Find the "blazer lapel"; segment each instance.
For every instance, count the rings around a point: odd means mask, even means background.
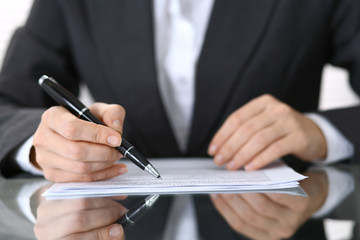
[[[107,75],[105,81],[109,81],[114,94],[117,98],[117,102],[122,105],[127,109],[127,113],[126,118],[136,133],[136,137],[141,136],[142,140],[148,145],[152,156],[172,155],[174,156],[180,154],[160,97],[156,78],[154,45],[153,28],[152,1],[146,0],[108,0],[106,1],[88,1],[87,5],[89,13],[89,20],[94,30],[93,35],[96,47],[100,58]],[[159,145],[163,147],[159,151]],[[136,130],[141,128],[141,132]]]
[[[269,21],[277,1],[273,0],[216,0],[213,9],[201,54],[198,63],[196,77],[196,93],[191,135],[188,147],[188,155],[198,154],[200,150],[206,152],[207,145],[219,124],[219,120],[223,117],[223,110],[231,94],[232,90],[239,79],[245,67],[249,64],[254,53],[261,40],[262,34],[266,28],[266,22]]]

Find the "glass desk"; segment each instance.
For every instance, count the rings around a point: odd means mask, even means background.
[[[281,238],[296,239],[327,239],[330,234],[344,240],[344,235],[351,239],[360,239],[359,221],[360,215],[360,165],[337,165],[330,167],[310,169],[302,173],[310,177],[300,183],[302,188],[308,193],[309,197],[296,196],[287,194],[269,193],[252,193],[217,195],[216,201],[217,209],[207,194],[197,194],[191,195],[196,211],[196,220],[199,239],[249,239],[237,233],[233,228],[248,232],[265,233],[286,236]],[[100,228],[105,228],[120,220],[129,209],[137,209],[147,196],[129,196],[125,198],[121,196],[107,197],[48,200],[41,197],[41,193],[52,185],[41,178],[22,177],[14,179],[8,179],[0,178],[0,239],[8,240],[37,239],[65,239],[66,235],[75,234],[73,239],[93,239],[91,238],[81,238],[95,229]],[[147,208],[134,224],[129,224],[125,231],[126,240],[139,239],[155,239],[162,240],[166,226],[167,218],[173,197],[169,195],[161,195],[156,199],[152,199],[153,206]],[[325,199],[328,191],[335,195],[334,200]],[[325,205],[329,205],[322,213],[317,211]],[[313,217],[313,212],[318,212],[319,216]],[[217,208],[222,208],[222,214],[218,213]],[[262,235],[258,235],[260,239],[267,239]],[[239,208],[234,210],[235,202]],[[259,206],[255,211],[253,206]],[[232,222],[231,227],[227,222]]]

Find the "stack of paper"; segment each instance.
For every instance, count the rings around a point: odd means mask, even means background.
[[[257,191],[255,192],[271,191],[282,192],[294,194],[304,194],[299,185],[298,181],[306,178],[283,163],[279,161],[266,168],[260,170],[248,172],[243,170],[229,171],[222,167],[216,166],[211,159],[150,159],[151,164],[161,173],[162,180],[155,178],[137,167],[132,162],[127,162],[128,169],[128,173],[109,180],[87,183],[69,183],[55,184],[43,195],[49,198],[62,198],[82,196],[134,195],[155,194],[207,193],[232,193]]]

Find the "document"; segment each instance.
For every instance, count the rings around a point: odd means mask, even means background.
[[[86,183],[56,183],[42,195],[46,197],[51,198],[64,198],[82,196],[136,195],[157,194],[220,193],[255,192],[273,191],[304,195],[304,193],[299,186],[299,182],[307,177],[296,172],[281,161],[278,161],[265,168],[255,171],[246,171],[242,169],[234,171],[230,171],[223,167],[216,166],[211,158],[184,158],[182,159],[149,159],[153,166],[158,170],[161,175],[162,179],[157,179],[147,173],[142,171],[131,162],[125,162],[128,167],[128,173],[108,180]]]

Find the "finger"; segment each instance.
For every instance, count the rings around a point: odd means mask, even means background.
[[[308,197],[301,196],[297,196],[285,194],[273,193],[267,193],[266,196],[274,202],[281,206],[285,209],[297,209],[300,203],[302,203],[306,200],[308,200]]]
[[[267,233],[275,239],[281,239],[288,238],[293,235],[293,234],[299,226],[298,221],[298,216],[300,215],[294,213],[290,208],[284,205],[280,204],[272,199],[266,194],[254,193],[256,194],[250,193],[252,194],[242,194],[241,196],[253,210],[257,212],[258,215],[264,216],[264,219],[267,219],[267,223],[264,222],[262,226]],[[287,194],[276,194],[278,198],[283,199],[291,200],[287,197],[295,197]],[[303,204],[296,204],[296,202],[292,202],[292,205],[300,206]]]
[[[64,238],[64,240],[115,240],[124,240],[125,238],[124,231],[121,225],[117,224],[113,224],[113,225],[108,226],[93,230],[88,232],[82,233],[72,234]]]
[[[276,123],[262,129],[253,135],[236,153],[233,158],[231,158],[226,167],[230,170],[234,170],[239,168],[243,166],[253,159],[257,155],[261,153],[261,152],[279,139],[284,137],[288,133],[286,128],[282,127],[280,123]],[[273,161],[277,158],[269,160],[269,161]]]
[[[58,169],[66,172],[78,174],[88,174],[106,169],[112,166],[116,163],[118,159],[103,161],[94,161],[72,160],[68,159],[48,151],[45,149],[41,151],[41,155],[38,154],[37,160],[40,165],[45,172],[48,168],[54,169]],[[124,169],[124,173],[127,165],[121,164]]]
[[[124,235],[124,231],[121,225],[115,224],[113,225],[93,230],[88,232],[75,234],[70,235],[64,238],[66,240],[70,240],[75,239],[80,240],[84,239],[85,240],[110,240],[121,239],[119,240],[125,239]]]
[[[37,216],[41,216],[41,218],[38,218],[38,221],[43,223],[62,216],[75,212],[93,209],[96,209],[108,207],[118,207],[120,210],[122,207],[122,205],[116,201],[109,198],[76,198],[78,199],[55,200],[50,200],[46,199],[43,203],[41,203],[37,209]]]
[[[114,148],[109,146],[94,143],[78,141],[73,141],[69,140],[54,132],[50,131],[44,136],[47,141],[36,145],[37,149],[37,153],[39,153],[39,149],[44,150],[51,152],[55,155],[57,155],[69,160],[88,162],[95,161],[110,162],[112,163],[120,159],[122,156],[120,152]]]
[[[238,152],[240,148],[248,142],[251,138],[253,136],[257,133],[273,124],[276,120],[273,116],[266,113],[262,112],[242,124],[238,129],[234,129],[234,133],[221,145],[219,150],[216,154],[214,160],[217,165],[221,165],[231,160],[232,157]]]
[[[265,110],[265,105],[261,102],[263,102],[260,98],[256,98],[237,110],[228,117],[224,123],[217,132],[209,145],[208,152],[209,155],[212,156],[217,153],[221,146],[232,134],[236,128],[249,119],[262,112]]]
[[[104,208],[87,210],[72,212],[66,215],[61,216],[52,220],[48,222],[44,222],[37,224],[37,231],[43,235],[50,236],[50,234],[57,239],[74,233],[85,232],[93,230],[102,227],[107,226],[113,223],[126,213],[127,209],[119,204],[118,206],[106,207]],[[49,226],[57,226],[56,231]]]
[[[266,148],[260,153],[256,156],[248,163],[245,165],[245,169],[248,171],[256,170],[265,166],[271,162],[281,157],[291,153],[291,146],[292,144],[296,144],[296,138],[294,138],[292,134],[288,135],[284,136],[286,137],[281,138],[274,142]]]
[[[44,175],[47,180],[54,182],[90,182],[103,180],[112,178],[125,173],[127,172],[127,168],[125,168],[123,164],[116,164],[104,169],[96,172],[88,173],[80,174],[82,173],[73,173],[54,168],[44,169]]]
[[[235,213],[239,216],[250,225],[257,229],[260,229],[264,231],[264,232],[268,232],[268,229],[274,229],[278,227],[279,226],[275,223],[273,218],[268,217],[258,213],[254,208],[243,199],[243,195],[241,194],[224,194],[220,196],[225,200],[225,202],[234,209]]]
[[[249,205],[259,214],[267,217],[269,218],[274,220],[272,221],[278,222],[278,218],[283,218],[288,215],[289,209],[279,204],[278,204],[264,194],[260,193],[251,193],[249,194],[242,194],[242,197],[246,202]],[[284,195],[286,194],[281,194]]]
[[[266,232],[265,232],[261,229],[254,228],[254,227],[248,224],[248,222],[243,219],[242,216],[237,214],[234,208],[230,205],[228,203],[223,197],[223,195],[213,194],[212,193],[211,198],[211,199],[215,207],[227,222],[235,231],[253,239],[268,239],[269,237]]]
[[[123,129],[123,124],[125,117],[125,110],[122,106],[115,104],[96,103],[90,106],[90,111],[102,121],[106,125],[122,133]]]
[[[103,144],[115,147],[121,145],[121,137],[120,133],[112,128],[86,121],[78,118],[62,107],[53,107],[44,113],[42,117],[42,121],[51,129],[66,138],[70,140],[77,141],[84,141],[96,143]]]

